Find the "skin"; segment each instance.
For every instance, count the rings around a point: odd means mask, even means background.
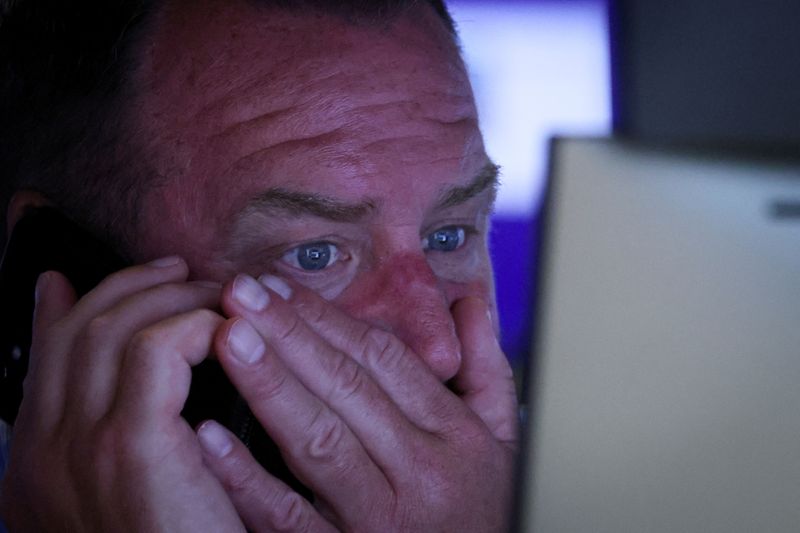
[[[75,529],[314,531],[488,531],[501,529],[508,515],[516,435],[516,401],[510,368],[496,341],[497,319],[486,239],[493,194],[491,164],[485,153],[466,72],[442,24],[422,7],[384,28],[354,26],[333,16],[300,17],[292,13],[264,10],[243,2],[177,2],[159,16],[134,77],[142,97],[133,104],[143,151],[164,179],[146,195],[138,229],[140,262],[177,253],[178,257],[117,272],[77,303],[68,282],[58,273],[46,273],[39,282],[31,366],[1,503],[7,521],[22,530]],[[190,368],[210,353],[217,357],[297,476],[315,492],[314,504],[305,501],[258,466],[235,438],[212,421],[193,432],[178,414],[188,392]],[[337,260],[322,270],[307,273],[296,261],[296,247],[317,241],[335,245]],[[451,252],[425,248],[430,233],[452,227],[464,228],[465,240]]]
[[[389,32],[370,28],[358,29],[334,18],[303,20],[288,14],[216,8],[213,4],[205,10],[177,11],[164,17],[140,74],[144,87],[142,138],[151,139],[154,154],[165,146],[181,147],[158,159],[162,168],[175,177],[148,197],[140,234],[144,236],[141,260],[176,252],[187,259],[196,278],[228,279],[242,270],[256,276],[269,269],[317,289],[325,287],[339,306],[359,318],[382,324],[410,342],[417,353],[431,354],[429,362],[444,380],[452,377],[459,365],[449,308],[454,301],[470,294],[494,302],[490,260],[484,245],[490,195],[449,213],[433,207],[445,189],[469,184],[489,160],[484,151],[468,79],[456,51],[435,16],[425,12],[421,22],[404,18]],[[370,201],[378,207],[355,224],[334,224],[317,218],[280,212],[267,216],[241,213],[248,202],[271,187],[323,195],[351,204]],[[337,280],[346,276],[338,272],[312,277],[285,266],[278,260],[293,244],[334,236],[353,255],[358,277],[343,290]],[[480,232],[474,246],[457,261],[444,257],[426,257],[420,250],[421,238],[429,231],[455,223],[472,225]]]

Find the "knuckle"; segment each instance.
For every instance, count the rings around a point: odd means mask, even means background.
[[[175,345],[173,325],[170,321],[163,321],[148,326],[134,333],[128,343],[128,351],[137,357],[147,357],[153,354],[161,353],[166,349],[175,348],[180,352],[180,347]],[[204,308],[191,310],[179,318],[183,322],[221,323],[223,319],[215,312]]]
[[[115,321],[109,314],[102,314],[92,318],[87,324],[85,328],[85,339],[90,344],[94,344],[99,342],[104,338],[113,332]]]
[[[329,320],[329,316],[332,311],[331,306],[317,302],[302,302],[297,306],[298,310],[309,324],[321,324],[325,323]]]
[[[434,433],[444,440],[456,443],[475,444],[478,438],[482,437],[483,433],[479,425],[473,421],[465,420],[465,413],[463,407],[457,403],[447,400],[451,399],[440,394],[436,401],[431,403],[426,417]]]
[[[332,388],[330,393],[332,397],[345,400],[358,395],[363,388],[368,378],[362,367],[343,354],[337,353],[334,359],[331,375]]]
[[[371,327],[366,330],[359,343],[362,348],[361,355],[361,359],[364,363],[368,367],[386,372],[395,370],[405,357],[407,348],[399,339],[390,333],[374,327]]]
[[[249,494],[258,492],[258,470],[253,468],[245,467],[241,461],[227,461],[230,467],[225,470],[225,475],[223,479],[223,484],[228,492],[234,494]]]
[[[311,516],[309,511],[307,502],[297,493],[290,492],[279,498],[275,505],[272,520],[275,530],[281,532],[305,532],[310,531],[311,521]]]
[[[209,309],[205,308],[200,308],[191,311],[187,313],[187,317],[191,320],[196,320],[204,322],[216,322],[221,323],[223,320],[221,316],[217,313]]]
[[[164,346],[164,339],[162,333],[155,327],[149,327],[136,332],[131,338],[128,345],[128,352],[137,357],[147,357],[159,350],[159,348]]]
[[[267,403],[283,395],[289,385],[289,375],[284,371],[279,371],[275,371],[265,372],[259,375],[260,378],[253,385],[252,393],[255,403]]]
[[[304,455],[310,458],[318,460],[334,460],[341,456],[340,452],[344,444],[346,433],[345,428],[341,420],[325,407],[321,407],[315,415],[310,424],[306,434],[310,436],[305,447],[302,450]]]
[[[302,320],[295,314],[291,314],[284,319],[286,320],[281,320],[279,328],[276,332],[276,340],[282,343],[286,343],[290,341],[299,334],[302,328]]]
[[[287,492],[265,489],[258,469],[253,468],[245,462],[238,460],[234,460],[229,462],[221,481],[227,492],[244,501],[262,501],[269,514],[268,518],[274,531],[298,532],[310,531],[311,517],[307,502],[299,495],[293,492]]]

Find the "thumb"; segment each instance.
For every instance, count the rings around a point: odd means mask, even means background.
[[[453,305],[452,312],[462,352],[462,364],[453,382],[462,399],[483,421],[497,439],[506,442],[515,443],[518,438],[518,419],[516,389],[510,364],[499,346],[490,317],[488,305],[479,298],[469,297],[458,301]]]

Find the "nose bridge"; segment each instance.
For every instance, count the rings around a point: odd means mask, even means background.
[[[374,279],[367,304],[361,308],[362,317],[394,333],[425,361],[435,374],[444,381],[454,376],[460,366],[460,348],[446,296],[423,254],[404,254],[387,258],[379,268]]]

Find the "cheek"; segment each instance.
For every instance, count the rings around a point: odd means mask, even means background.
[[[430,251],[427,255],[427,262],[432,272],[441,283],[472,284],[476,282],[492,282],[492,271],[487,244],[482,235],[473,235],[468,237],[466,242],[462,247],[450,252],[442,252]]]
[[[444,292],[447,300],[450,305],[457,300],[470,296],[481,298],[494,309],[494,288],[493,271],[487,248],[483,246],[470,250],[468,254],[462,255],[457,253],[445,254],[429,262],[432,270]]]

